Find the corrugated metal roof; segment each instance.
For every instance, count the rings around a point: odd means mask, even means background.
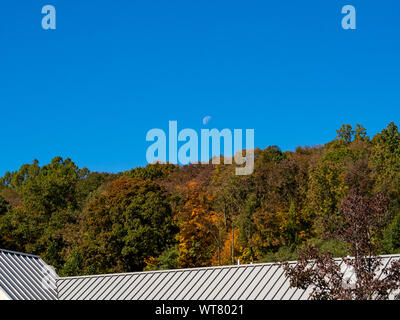
[[[57,276],[52,268],[45,263],[40,257],[33,255],[16,252],[0,249],[0,288],[13,300],[57,300],[56,280]]]
[[[53,269],[37,256],[4,250],[0,250],[0,288],[13,300],[143,300],[305,300],[309,299],[312,288],[305,290],[290,288],[289,281],[280,265],[275,263],[235,265],[215,267],[156,271],[58,278]],[[386,267],[391,261],[400,259],[400,255],[381,256]],[[347,270],[341,259],[336,259],[350,277],[353,270]]]
[[[201,268],[169,270],[116,274],[59,278],[57,283],[59,299],[64,300],[305,300],[309,299],[311,288],[304,290],[289,287],[289,279],[285,276],[283,268],[278,264],[272,263],[254,264]],[[383,256],[384,267],[395,259],[400,259],[400,255]],[[341,263],[340,259],[336,260]]]

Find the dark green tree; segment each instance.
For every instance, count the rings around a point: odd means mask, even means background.
[[[142,270],[145,265],[145,259],[159,256],[168,245],[172,243],[174,236],[174,230],[172,222],[172,214],[167,196],[161,186],[154,182],[137,178],[121,177],[111,183],[103,193],[96,197],[89,203],[85,214],[84,227],[84,237],[82,245],[85,268],[92,267],[98,272],[125,272]]]

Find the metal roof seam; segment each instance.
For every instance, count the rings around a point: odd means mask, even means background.
[[[177,280],[175,279],[174,281],[174,279],[177,275],[179,279],[180,275],[180,273],[178,276],[178,273],[171,272],[163,279],[164,283],[163,283],[158,286],[160,288],[156,291],[158,292],[153,292],[146,297],[146,299],[155,300],[156,300],[156,297],[165,290],[165,288],[171,287],[169,286]]]
[[[193,288],[189,288],[189,290],[187,290],[181,299],[182,300],[189,300],[185,298],[187,297],[187,296],[190,292],[202,278],[207,271],[208,270],[202,270],[196,273],[198,274],[195,276],[199,275],[198,279],[195,282],[192,287]],[[184,291],[183,289],[181,293],[185,292]],[[184,288],[187,289],[187,287]]]
[[[133,286],[136,282],[140,283],[142,280],[140,276],[136,275],[127,276],[130,278],[128,280],[116,294],[115,296],[114,294],[115,300],[125,300],[121,298],[125,295],[124,294],[126,295],[126,291],[129,287]],[[126,286],[126,290],[121,290],[125,288]]]
[[[138,281],[139,284],[143,279],[144,275],[143,277],[141,277],[138,275],[131,275],[129,280],[127,282],[123,287],[124,287],[129,283],[131,283],[132,286]],[[118,296],[114,299],[119,300],[125,300],[123,299],[119,299],[122,298],[126,292],[121,290],[123,292],[120,292]]]
[[[145,282],[144,280],[146,279],[149,274],[145,274],[141,277],[140,276],[137,278],[141,278],[137,285],[136,287],[133,287],[125,297],[123,300],[127,300],[127,296],[128,298],[134,291],[137,287],[138,286],[144,281],[144,283],[142,285],[138,290],[140,290],[154,275],[155,274],[151,274]],[[134,292],[134,296],[136,295],[137,291],[136,292],[135,294]]]
[[[90,286],[91,288],[94,284],[93,290],[92,290],[82,299],[85,300],[89,300],[96,294],[96,290],[95,289],[99,290],[104,284],[103,282],[106,281],[106,278],[102,277],[98,278],[94,278],[93,282]]]
[[[177,291],[191,274],[191,272],[186,271],[182,271],[182,275],[186,273],[187,273],[183,280],[178,286],[175,290],[176,291],[172,291],[170,295],[165,299],[168,300],[169,300],[173,294]],[[167,293],[169,291],[168,289]],[[163,296],[164,298],[164,295]]]
[[[33,286],[31,284],[34,282],[27,279],[27,275],[31,274],[30,273],[29,269],[24,266],[22,266],[22,261],[20,267],[24,269],[23,270],[19,269],[16,262],[14,261],[14,257],[10,256],[8,257],[7,257],[9,265],[14,269],[15,273],[19,275],[17,276],[20,277],[22,282],[25,284],[26,288],[30,288],[30,290],[28,289],[33,295],[38,297],[40,299],[44,298],[43,297],[43,292],[41,292]]]
[[[105,278],[102,278],[102,281],[101,281],[96,285],[100,285],[99,289],[91,294],[92,295],[88,295],[90,296],[90,300],[96,300],[96,298],[95,298],[104,287],[109,282],[111,278],[109,277]],[[89,298],[88,296],[87,298]]]
[[[71,281],[70,285],[67,284],[63,291],[64,297],[66,299],[74,299],[75,293],[74,288],[77,288],[80,283],[81,282],[85,280],[73,280],[75,281]]]
[[[1,279],[0,280],[0,284],[2,284],[2,288],[7,294],[11,298],[15,300],[22,300],[24,299],[23,294],[18,291],[20,290],[12,290],[14,286],[13,285],[13,284],[9,282],[10,280],[4,277]],[[3,273],[1,269],[0,270],[0,275]]]
[[[246,270],[250,270],[249,272],[243,281],[243,283],[246,283],[246,281],[255,270],[255,268],[249,268]],[[230,300],[234,297],[237,292],[235,292],[230,296],[229,300]]]
[[[156,296],[161,289],[166,286],[173,277],[175,275],[171,272],[169,272],[162,278],[160,282],[155,284],[155,287],[153,282],[154,289],[153,287],[152,290],[150,290],[151,288],[150,286],[148,291],[150,291],[143,299],[146,300],[152,300],[151,296],[155,294]]]
[[[227,268],[229,269],[228,271],[219,282],[217,286],[216,287],[216,291],[219,285],[220,286],[221,284],[221,287],[214,296],[213,300],[214,299],[216,299],[216,298],[224,288],[224,287],[229,280],[229,277],[226,281],[225,279],[231,270],[233,270],[233,274],[230,276],[233,277],[238,270],[238,268]],[[208,297],[210,296],[209,294]]]
[[[264,268],[260,266],[258,272],[256,272],[256,273],[252,278],[252,280],[256,279],[257,277],[261,272]],[[237,300],[238,299],[240,300],[241,298],[248,289],[248,287],[238,296]],[[253,292],[249,292],[251,293],[247,296],[248,297],[242,300],[247,300],[247,299],[250,295]],[[253,273],[252,271],[251,275]],[[254,270],[256,269],[255,267]]]
[[[85,285],[91,282],[91,279],[85,279],[80,283],[77,285],[81,287],[78,291],[74,292],[74,296],[73,294],[74,300],[79,300],[80,297],[85,294],[85,293],[88,289],[89,288],[85,288]]]
[[[193,298],[197,293],[199,298],[203,296],[206,291],[210,288],[210,286],[215,279],[219,276],[223,269],[219,269],[214,271],[213,272],[212,270],[210,275],[203,283],[203,285],[208,281],[210,280],[210,284],[206,287],[205,286],[201,292],[200,290],[200,286],[192,296]]]
[[[279,281],[282,277],[284,277],[284,281],[282,283],[279,287],[278,290],[277,289],[275,293],[272,297],[271,300],[274,300],[275,296],[279,293],[279,291],[283,286],[285,283],[287,279],[285,276],[285,273],[283,269],[281,274],[277,280],[274,284],[273,288],[272,286],[271,288],[267,294],[265,295],[263,300],[266,300],[266,298],[268,295]]]
[[[275,274],[280,268],[278,265],[273,272],[272,276],[267,279],[267,280],[262,288],[257,294],[254,299],[255,300],[257,300],[258,297],[264,289],[274,276]],[[270,287],[270,290],[268,290],[267,295],[271,289]]]
[[[162,275],[162,273],[158,274],[156,278],[150,282],[150,283],[147,287],[149,290],[154,284],[158,284],[156,282]],[[144,289],[148,283],[153,277],[151,277],[142,287],[135,295],[142,291],[143,288]],[[140,295],[140,296],[138,296],[137,300],[141,300],[141,296],[142,298],[143,294],[145,294],[146,290],[143,290],[143,291]]]
[[[74,291],[70,289],[76,287],[80,281],[81,280],[73,280],[71,281],[67,281],[66,285],[59,291],[64,295],[62,296],[68,297],[73,294]]]
[[[230,271],[229,268],[225,268],[224,271],[226,271],[225,273],[219,281],[215,284],[214,289],[214,290],[211,290],[209,294],[205,297],[205,300],[208,300],[210,296],[213,292],[215,290],[215,286],[216,288],[223,280],[229,272]],[[223,271],[219,272],[222,273],[222,272]]]
[[[48,275],[43,272],[43,268],[49,269],[50,267],[43,262],[39,256],[12,251],[8,250],[0,249],[0,261],[2,277],[3,277],[2,285],[10,298],[20,300],[48,300],[57,299],[56,289],[55,284],[56,274],[53,272]],[[48,288],[44,287],[44,280],[49,281],[54,281],[54,285],[50,282]]]
[[[123,276],[120,283],[118,288],[114,288],[108,295],[108,299],[106,300],[112,300],[113,298],[124,285],[128,282],[130,277],[128,276]]]
[[[262,270],[263,272],[264,270],[265,272],[264,277],[268,275],[273,266],[273,265],[270,266],[265,268],[267,269],[265,270],[262,266],[259,272],[254,279],[256,279],[259,275],[262,276]],[[250,292],[247,296],[245,300],[249,300],[250,297],[256,289],[256,285]]]
[[[178,292],[178,289],[179,288],[184,284],[187,279],[190,281],[196,277],[199,272],[198,270],[191,272],[189,271],[185,271],[189,274],[188,275],[181,284],[174,293],[172,295],[171,293],[170,297],[175,293],[179,292],[175,295],[175,298],[172,300],[176,300],[176,298],[180,296],[185,289],[187,287],[183,286],[183,288]]]
[[[29,288],[28,288],[22,284],[20,280],[15,275],[15,270],[13,270],[6,266],[7,267],[2,267],[4,268],[3,271],[8,277],[8,278],[11,283],[18,284],[15,286],[16,285],[12,285],[12,289],[13,288],[18,291],[20,291],[21,295],[22,296],[24,300],[29,300],[29,292],[30,292]],[[0,265],[4,266],[7,262],[4,258],[2,263]],[[10,272],[14,272],[14,276],[12,273]]]
[[[108,286],[106,286],[103,290],[103,291],[96,299],[96,300],[100,300],[101,297],[107,294],[107,290],[121,277],[115,277],[115,279],[110,279]]]
[[[144,294],[145,294],[147,288],[151,288],[154,284],[158,284],[155,282],[158,281],[159,278],[162,278],[164,273],[158,273],[160,274],[155,274],[150,278],[146,282],[135,294],[133,297],[134,297],[140,293],[140,294],[137,299],[139,300],[143,300],[141,299],[143,295]]]
[[[181,278],[184,273],[185,272],[175,272],[174,276],[170,279],[168,283],[171,281],[173,281],[173,285],[169,287],[167,286],[166,285],[163,289],[167,288],[164,291],[164,292],[161,291],[157,293],[157,295],[153,297],[153,301],[154,300],[158,297],[159,300],[163,300],[161,299],[173,288],[174,284],[176,284],[180,278]],[[176,275],[178,277],[174,280],[173,280]],[[158,295],[162,294],[161,295],[161,296]]]
[[[224,300],[224,299],[229,292],[233,287],[235,284],[237,280],[238,282],[241,277],[245,272],[247,268],[244,269],[240,271],[242,271],[239,275],[237,279],[234,281],[233,282],[231,285],[222,297],[221,299]]]
[[[207,280],[211,277],[214,272],[216,272],[216,270],[210,270],[210,273],[204,280],[197,288],[190,297],[189,300],[191,300],[197,293],[200,289],[203,284],[207,282]],[[205,272],[199,280],[200,282],[200,280],[203,276],[204,275],[208,272],[206,270]]]

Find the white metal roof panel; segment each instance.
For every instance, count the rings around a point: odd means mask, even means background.
[[[172,292],[176,287],[179,283],[180,279],[184,274],[184,272],[180,271],[182,272],[172,272],[170,273],[171,277],[167,283],[157,292],[151,295],[151,299],[154,300],[159,300],[164,298],[164,296],[168,295],[168,292]]]
[[[45,263],[40,257],[28,254],[0,249],[0,288],[13,300],[56,300],[57,298],[56,282],[57,276],[52,268]]]
[[[280,264],[274,263],[235,265],[216,267],[141,272],[122,274],[103,275],[80,277],[60,278],[58,287],[60,299],[87,299],[144,300],[162,299],[167,300],[231,300],[308,300],[312,291],[311,287],[305,290],[290,287],[290,282]],[[395,259],[400,259],[400,254],[391,256],[383,256],[384,266]],[[342,261],[337,258],[338,263]]]
[[[198,300],[305,300],[309,299],[312,288],[305,290],[290,287],[290,282],[280,264],[274,263],[223,266],[215,267],[141,272],[87,276],[58,278],[55,272],[51,274],[56,285],[49,287],[45,285],[49,275],[49,267],[37,256],[8,251],[0,249],[0,289],[12,299],[49,299],[72,300]],[[400,255],[392,255],[390,256],[382,256],[382,261],[385,267],[393,261],[400,259]],[[338,263],[342,264],[342,259],[337,259]],[[346,272],[352,275],[349,267]],[[394,293],[390,296],[394,298]]]

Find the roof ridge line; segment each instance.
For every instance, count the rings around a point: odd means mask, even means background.
[[[183,268],[177,269],[167,269],[159,270],[141,271],[127,272],[119,273],[99,274],[87,275],[75,276],[59,277],[59,280],[79,278],[97,277],[101,277],[122,276],[139,274],[148,273],[161,273],[166,272],[189,271],[205,270],[214,269],[235,268],[244,267],[248,267],[252,266],[254,267],[261,266],[278,265],[282,262],[269,262],[265,263],[260,263],[233,265],[212,266],[206,267]],[[288,263],[294,263],[297,261],[288,261]]]
[[[0,252],[3,252],[17,255],[28,256],[40,259],[42,258],[38,255],[37,255],[26,253],[15,251],[5,249],[1,249],[0,247]]]
[[[86,275],[76,276],[58,277],[58,280],[63,280],[84,278],[95,277],[106,277],[121,276],[141,274],[148,273],[162,273],[166,272],[166,273],[170,272],[203,270],[216,269],[232,268],[266,266],[279,265],[283,262],[276,261],[278,262],[253,263],[234,265],[211,266],[207,267],[197,267],[191,268],[171,269],[155,270],[147,271],[138,271],[117,273],[101,274]],[[392,257],[400,257],[400,254],[388,254],[386,255],[378,255],[377,257],[385,258]],[[338,257],[333,259],[337,261],[348,257]],[[290,264],[297,263],[297,260],[287,261]]]

